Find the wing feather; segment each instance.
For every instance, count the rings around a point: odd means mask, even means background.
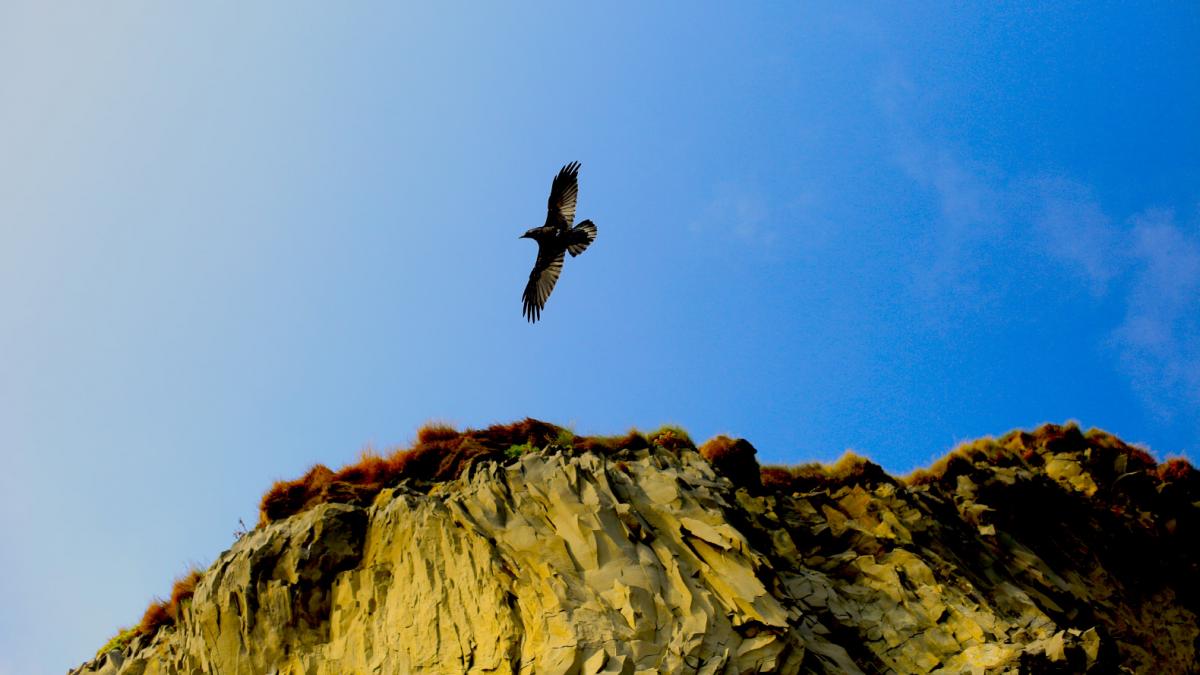
[[[560,275],[563,266],[565,251],[559,250],[556,255],[551,258],[547,259],[540,252],[523,294],[523,314],[531,323],[536,321],[540,318],[540,314]]]
[[[578,190],[578,173],[580,166],[579,162],[571,162],[563,167],[553,180],[551,191],[548,202],[548,212],[546,225],[552,225],[563,229],[570,228],[574,222]]]

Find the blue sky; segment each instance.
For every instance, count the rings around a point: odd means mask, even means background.
[[[272,480],[351,460],[363,448],[405,445],[429,418],[475,427],[531,415],[599,434],[679,422],[701,440],[721,431],[750,438],[766,462],[828,460],[853,447],[897,473],[925,464],[961,440],[1071,418],[1146,445],[1159,456],[1195,452],[1200,439],[1200,151],[1200,9],[1194,3],[1021,5],[948,9],[938,3],[854,10],[837,5],[737,7],[712,4],[418,8],[361,3],[350,9],[313,3],[172,5],[16,2],[0,6],[0,448],[0,675],[61,671],[85,659],[189,564],[213,561]],[[600,238],[584,256],[570,260],[539,324],[523,322],[519,298],[536,250],[517,235],[541,222],[551,176],[571,159],[583,162],[578,216],[596,221]]]

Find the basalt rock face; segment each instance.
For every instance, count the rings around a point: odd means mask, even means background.
[[[475,462],[457,480],[431,486],[406,483],[382,491],[368,504],[324,503],[244,535],[206,571],[174,624],[109,652],[75,670],[79,673],[508,673],[779,672],[783,673],[1200,672],[1197,576],[1197,476],[1188,466],[1163,479],[1154,464],[1108,436],[1085,436],[1070,428],[1047,428],[968,447],[910,485],[870,471],[816,480],[734,485],[692,449],[653,448],[609,454],[551,447],[508,460]]]

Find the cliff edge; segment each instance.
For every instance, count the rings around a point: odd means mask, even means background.
[[[852,455],[831,467],[758,468],[750,444],[720,437],[698,449],[679,431],[590,442],[530,420],[513,433],[445,432],[425,440],[457,449],[459,461],[419,471],[420,457],[377,461],[370,470],[314,471],[299,481],[277,485],[263,500],[263,521],[194,577],[150,626],[126,633],[72,673],[151,675],[159,673],[520,673],[773,672],[783,673],[1200,672],[1197,533],[1200,477],[1183,459],[1159,465],[1146,453],[1102,432],[1053,425],[964,445],[930,469],[901,480]]]

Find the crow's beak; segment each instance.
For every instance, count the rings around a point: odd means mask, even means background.
[[[527,234],[522,234],[524,235],[520,235],[519,238],[527,238],[530,236]]]

